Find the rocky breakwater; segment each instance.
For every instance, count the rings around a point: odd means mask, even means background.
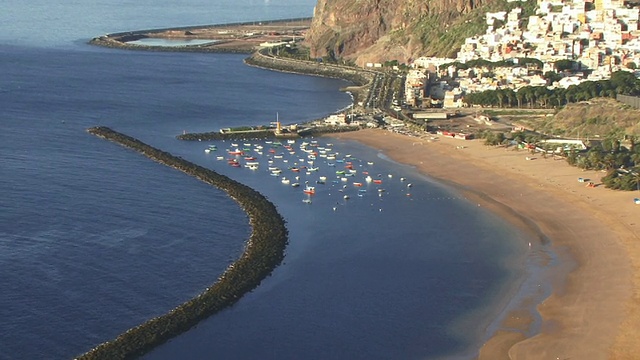
[[[314,61],[309,61],[279,57],[271,55],[268,48],[255,52],[249,57],[245,59],[245,63],[249,65],[259,67],[286,72],[296,73],[344,79],[352,82],[356,85],[362,86],[370,83],[377,72],[370,71],[355,67],[337,65]]]
[[[273,204],[258,192],[225,176],[150,146],[136,139],[106,127],[95,127],[88,129],[89,133],[114,142],[138,152],[157,162],[172,167],[214,186],[224,191],[237,202],[248,215],[252,230],[244,252],[239,259],[227,268],[214,284],[206,289],[199,295],[164,314],[128,330],[113,340],[103,343],[77,358],[79,359],[117,359],[134,358],[144,354],[153,348],[186,331],[202,320],[237,302],[243,295],[255,288],[282,262],[289,235],[284,220]]]
[[[354,98],[354,102],[357,103],[365,97],[369,90],[369,86],[372,84],[377,72],[356,67],[331,64],[315,61],[309,61],[280,57],[272,55],[269,49],[262,49],[255,52],[249,57],[244,60],[247,65],[279,71],[318,76],[342,79],[353,83],[354,86],[343,90],[351,92]]]

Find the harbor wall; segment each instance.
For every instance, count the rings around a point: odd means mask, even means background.
[[[184,332],[210,316],[236,303],[242,296],[255,288],[282,262],[289,235],[283,217],[279,214],[275,206],[257,191],[214,171],[195,164],[148,145],[136,139],[106,127],[95,127],[86,130],[91,134],[111,141],[138,152],[159,163],[172,167],[220,189],[224,191],[239,204],[248,216],[252,229],[243,254],[220,275],[216,282],[194,298],[178,306],[167,313],[149,320],[142,324],[128,330],[112,340],[99,345],[84,354],[80,355],[77,359],[126,359],[140,357],[155,347]]]
[[[245,63],[251,66],[286,72],[343,79],[348,81],[358,86],[362,86],[370,84],[375,76],[375,72],[354,67],[343,66],[314,61],[309,61],[279,57],[269,54],[269,49],[261,49],[261,50],[253,52],[251,56],[245,59]]]

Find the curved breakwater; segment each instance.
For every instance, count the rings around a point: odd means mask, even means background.
[[[178,306],[167,313],[128,330],[114,339],[101,344],[84,354],[80,355],[77,359],[121,359],[138,357],[170,339],[188,330],[202,320],[237,302],[242,296],[256,287],[281,263],[288,240],[288,232],[283,218],[277,211],[274,205],[258,192],[225,176],[150,146],[136,139],[106,127],[94,127],[87,130],[91,134],[111,141],[136,151],[159,163],[172,167],[197,178],[224,191],[238,203],[248,216],[252,227],[252,231],[244,252],[239,259],[229,266],[213,285],[194,298]]]

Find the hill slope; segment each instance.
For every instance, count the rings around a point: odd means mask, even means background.
[[[350,1],[338,0],[318,0],[312,24],[306,40],[313,57],[331,56],[337,59],[350,59],[361,65],[367,62],[381,62],[389,60],[397,60],[404,64],[410,59],[425,55],[449,56],[454,55],[466,37],[486,32],[485,12],[489,11],[508,10],[517,6],[522,6],[526,15],[532,11],[535,2],[530,1],[519,3],[514,2],[508,3],[504,0],[354,0]]]

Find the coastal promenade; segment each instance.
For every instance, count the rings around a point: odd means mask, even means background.
[[[532,293],[518,304],[516,309],[506,315],[499,329],[480,351],[480,359],[636,359],[640,351],[640,277],[640,222],[638,216],[639,207],[632,202],[635,194],[606,189],[602,186],[591,188],[576,180],[580,177],[590,179],[597,184],[603,173],[570,167],[564,160],[545,159],[514,148],[484,146],[481,140],[465,141],[441,137],[433,140],[430,136],[420,139],[382,130],[365,130],[357,132],[334,135],[340,138],[354,140],[380,150],[396,161],[414,166],[423,173],[456,187],[471,200],[503,217],[522,229],[532,232],[543,242],[549,242],[559,261],[548,264],[549,273],[544,275],[539,286],[552,285],[553,293],[540,304],[532,301],[537,289],[528,289]],[[540,332],[532,336],[528,333],[535,320],[531,308],[536,308],[542,318]]]

